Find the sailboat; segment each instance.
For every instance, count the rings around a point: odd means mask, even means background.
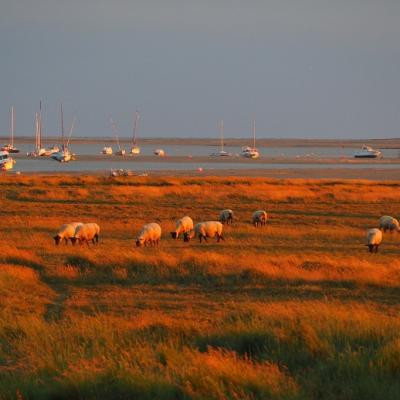
[[[110,118],[111,125],[112,129],[113,135],[115,138],[117,143],[118,149],[115,153],[117,155],[121,156],[125,156],[126,152],[126,150],[122,148],[121,148],[119,139],[117,127],[115,122]]]
[[[18,153],[21,151],[20,150],[14,147],[14,128],[15,124],[14,117],[15,117],[14,110],[14,106],[12,106],[11,109],[11,123],[10,136],[10,140],[9,144],[4,145],[0,150],[2,151],[6,151],[9,153]]]
[[[224,123],[222,119],[220,122],[220,151],[217,153],[213,153],[210,155],[215,156],[232,156],[232,154],[224,150]]]
[[[67,143],[65,143],[64,132],[63,111],[63,107],[61,102],[60,106],[61,124],[61,150],[52,154],[51,158],[59,162],[64,162],[62,163],[68,162],[72,159],[72,155],[68,148],[69,142],[71,138],[75,122],[75,119],[73,120],[69,134],[69,137]]]
[[[133,135],[132,146],[130,150],[130,154],[140,154],[140,148],[137,144],[137,133],[139,120],[140,116],[138,112],[136,111],[135,113],[133,127]]]
[[[255,120],[253,120],[253,126],[252,124],[253,130],[253,147],[249,147],[249,146],[242,147],[241,155],[244,157],[254,159],[259,158],[259,152],[257,148],[256,147],[256,138],[255,140],[256,132],[256,127]]]
[[[42,145],[42,133],[41,112],[41,102],[40,100],[39,108],[39,112],[35,112],[35,149],[27,154],[28,156],[35,157],[42,156],[46,155],[46,150]]]

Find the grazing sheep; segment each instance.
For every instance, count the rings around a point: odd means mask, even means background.
[[[184,241],[189,242],[191,238],[195,237],[197,235],[199,238],[200,244],[203,238],[207,243],[207,237],[212,238],[217,235],[217,242],[224,239],[222,235],[223,227],[222,223],[218,221],[208,221],[204,222],[201,222],[195,225],[194,230],[184,233]]]
[[[230,209],[224,209],[226,210],[222,210],[219,217],[219,221],[223,224],[232,224],[233,222],[233,211]]]
[[[66,246],[69,238],[70,239],[72,243],[72,238],[74,237],[77,226],[84,225],[80,222],[75,222],[71,223],[62,225],[57,234],[53,238],[55,241],[55,245],[59,245],[62,240],[64,239]]]
[[[178,239],[179,235],[181,234],[185,234],[186,232],[190,232],[193,228],[193,221],[189,216],[185,216],[180,219],[176,221],[176,227],[175,231],[170,232],[171,235],[173,239]]]
[[[254,212],[252,216],[252,223],[255,227],[266,225],[267,218],[267,214],[266,211],[262,210],[258,210]]]
[[[145,225],[144,225],[138,236],[136,240],[136,246],[140,247],[141,246],[145,246],[149,243],[152,247],[158,245],[160,240],[162,231],[160,225],[156,223],[150,223]]]
[[[367,243],[366,245],[371,253],[375,252],[376,253],[378,252],[378,248],[382,241],[382,232],[380,229],[376,228],[372,228],[367,231]]]
[[[80,245],[82,245],[84,241],[89,247],[89,241],[92,241],[93,244],[98,243],[98,239],[100,230],[99,226],[95,223],[86,223],[88,224],[83,224],[77,227],[73,238],[71,238],[72,243],[75,244],[77,240],[78,242],[79,240]]]
[[[382,216],[379,221],[379,226],[385,233],[388,229],[390,232],[395,231],[400,232],[400,226],[398,220],[390,216],[384,215],[386,216]]]

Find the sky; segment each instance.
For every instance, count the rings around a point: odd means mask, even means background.
[[[245,137],[250,135],[251,119],[257,120],[257,137],[274,138],[381,138],[400,136],[400,1],[393,0],[72,0],[0,0],[0,135],[8,134],[10,122],[10,106],[16,105],[16,134],[34,135],[34,116],[39,107],[39,99],[43,102],[43,134],[54,135],[59,133],[59,102],[63,102],[66,126],[71,123],[73,116],[77,118],[74,136],[111,136],[110,116],[115,120],[121,137],[131,135],[133,114],[136,109],[141,114],[139,137],[218,137],[219,120],[224,119],[225,137]]]

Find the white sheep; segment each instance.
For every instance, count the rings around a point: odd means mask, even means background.
[[[233,222],[233,211],[230,209],[226,209],[221,211],[219,217],[219,221],[223,224],[232,224]]]
[[[184,233],[184,241],[187,242],[192,238],[197,235],[199,238],[200,244],[203,238],[207,243],[207,237],[212,238],[216,236],[217,238],[217,242],[224,239],[222,235],[223,230],[223,226],[221,222],[217,221],[208,221],[204,222],[201,222],[195,225],[194,230]]]
[[[68,244],[68,239],[70,239],[72,243],[72,238],[74,237],[77,226],[84,225],[80,222],[72,222],[74,223],[63,224],[56,235],[52,238],[55,240],[55,245],[59,245],[62,240],[64,240],[66,245]]]
[[[400,226],[398,220],[390,216],[384,215],[386,216],[382,216],[379,221],[379,226],[385,233],[388,229],[390,232],[395,231],[400,232]]]
[[[375,252],[376,253],[378,252],[378,248],[382,241],[382,232],[380,229],[376,228],[372,228],[367,231],[367,243],[366,245],[371,253]]]
[[[267,218],[267,214],[266,211],[262,210],[258,210],[254,212],[252,216],[252,223],[255,227],[266,225]]]
[[[176,221],[176,227],[175,231],[170,232],[171,235],[173,239],[178,239],[178,238],[180,234],[184,234],[193,230],[193,221],[189,216],[185,216]]]
[[[136,246],[140,247],[141,246],[145,246],[149,243],[152,247],[158,245],[160,240],[162,231],[160,225],[156,223],[150,223],[145,225],[144,225],[138,236],[136,240]]]
[[[81,225],[77,227],[73,238],[71,238],[72,243],[75,244],[78,240],[81,246],[83,242],[86,242],[89,247],[89,241],[92,241],[93,244],[98,243],[99,237],[100,227],[95,223],[87,223]]]

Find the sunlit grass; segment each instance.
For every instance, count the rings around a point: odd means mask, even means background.
[[[1,184],[0,258],[0,398],[46,398],[275,399],[397,399],[400,395],[399,371],[400,327],[398,316],[400,300],[400,234],[386,234],[379,253],[371,256],[365,246],[365,230],[378,224],[379,215],[396,215],[400,207],[397,182],[283,180],[232,178],[151,178],[49,177],[3,177]],[[232,208],[236,214],[233,226],[225,227],[225,242],[201,244],[195,240],[188,244],[168,236],[178,218],[188,214],[196,221],[216,219],[223,208]],[[98,246],[55,246],[52,237],[61,224],[69,221],[96,222],[102,227]],[[159,248],[135,248],[134,240],[142,225],[154,221],[161,224],[163,235]],[[250,224],[252,211],[263,208],[269,213],[267,227],[256,229]]]

